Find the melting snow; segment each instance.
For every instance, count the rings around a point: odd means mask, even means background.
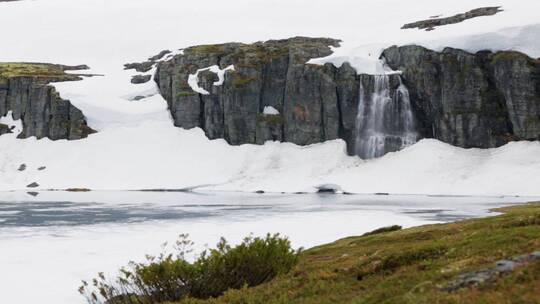
[[[100,0],[39,0],[0,3],[0,24],[11,29],[2,34],[0,61],[28,61],[90,65],[92,73],[105,75],[80,81],[54,84],[64,98],[68,99],[85,114],[91,127],[100,132],[87,139],[73,142],[29,139],[18,140],[8,135],[1,136],[0,190],[20,189],[34,181],[47,188],[83,187],[105,189],[174,188],[213,184],[212,189],[287,191],[315,191],[314,186],[323,183],[338,183],[345,191],[356,192],[425,193],[436,194],[539,194],[540,148],[538,143],[513,143],[499,149],[487,150],[464,150],[431,140],[425,140],[403,151],[368,162],[345,155],[345,144],[339,140],[306,147],[289,144],[269,143],[263,146],[245,145],[233,148],[221,140],[209,141],[201,130],[181,130],[173,126],[165,101],[157,92],[156,83],[150,82],[136,86],[129,82],[134,72],[123,70],[123,63],[140,61],[164,49],[177,50],[186,46],[234,41],[249,42],[298,36],[342,38],[343,42],[329,58],[315,59],[311,63],[331,62],[337,66],[347,61],[360,72],[375,74],[389,73],[378,59],[381,50],[391,45],[417,43],[439,50],[446,46],[463,48],[470,51],[485,49],[515,49],[540,58],[540,23],[538,16],[540,1],[490,0],[457,0],[445,2],[428,0],[403,1],[399,0],[343,0],[338,4],[325,0],[266,1],[238,0],[233,5],[219,0],[201,0],[196,3],[167,0],[110,1]],[[441,27],[434,31],[400,30],[403,24],[440,14],[451,15],[478,7],[502,5],[504,11],[494,16],[471,19],[462,23]],[[44,164],[48,169],[40,172],[11,170],[12,163]],[[208,93],[198,86],[197,73],[190,78],[191,87],[202,94]],[[225,69],[206,67],[218,75],[217,86],[222,83]],[[137,96],[146,97],[138,102],[130,101]],[[192,26],[203,21],[205,26]]]
[[[263,114],[266,115],[278,115],[281,113],[278,110],[271,106],[265,106],[263,110]]]

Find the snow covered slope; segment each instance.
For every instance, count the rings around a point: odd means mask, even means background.
[[[129,101],[134,96],[147,96],[157,93],[154,83],[134,85],[129,82],[132,72],[123,70],[124,63],[142,60],[164,49],[174,50],[192,45],[233,41],[248,42],[301,35],[340,38],[345,42],[331,57],[313,61],[340,63],[350,61],[359,72],[378,73],[381,67],[377,57],[382,48],[395,44],[418,43],[436,49],[451,46],[474,51],[482,49],[515,49],[540,58],[540,2],[535,0],[518,1],[504,0],[456,0],[451,2],[386,0],[373,1],[353,0],[237,0],[233,1],[207,0],[192,2],[172,0],[25,0],[0,4],[0,24],[4,29],[0,43],[0,61],[30,61],[90,65],[92,72],[106,75],[77,82],[55,84],[58,90],[87,116],[89,125],[100,132],[86,140],[74,142],[27,139],[19,141],[10,135],[0,137],[0,190],[21,189],[35,181],[43,188],[83,187],[101,189],[179,188],[211,184],[209,188],[225,190],[313,191],[313,186],[322,183],[338,183],[345,191],[362,192],[457,194],[539,194],[540,143],[514,143],[495,150],[462,150],[435,141],[425,140],[404,151],[368,162],[345,155],[343,142],[337,141],[306,147],[274,143],[263,146],[230,147],[221,140],[209,141],[200,130],[183,130],[173,127],[163,99],[158,94],[138,101]],[[401,30],[403,24],[436,15],[448,16],[482,6],[502,6],[504,11],[494,16],[477,18],[431,31]],[[24,162],[29,168],[21,172],[16,169]]]

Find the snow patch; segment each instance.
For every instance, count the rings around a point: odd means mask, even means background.
[[[278,115],[281,113],[278,110],[271,106],[265,106],[263,110],[263,114],[266,115]]]
[[[22,132],[23,128],[22,121],[21,119],[17,120],[14,120],[12,115],[12,111],[8,111],[5,116],[1,117],[0,118],[0,123],[6,125],[11,128],[12,133],[5,134],[2,136],[10,136],[10,134],[15,137]]]
[[[342,187],[336,184],[322,184],[315,187],[316,188],[318,193],[335,193],[333,194],[339,193],[343,193]]]
[[[200,72],[207,71],[213,72],[218,76],[218,80],[212,84],[215,86],[220,86],[223,84],[226,71],[234,71],[234,67],[232,64],[224,69],[220,69],[218,65],[214,65],[206,68],[198,69],[195,74],[190,74],[188,78],[188,83],[192,90],[200,94],[205,95],[211,94],[206,90],[199,86],[199,80],[198,76]]]

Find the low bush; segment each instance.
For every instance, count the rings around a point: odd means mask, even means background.
[[[88,304],[144,304],[176,301],[189,297],[202,299],[219,296],[229,289],[236,289],[255,286],[267,282],[278,275],[288,273],[297,262],[300,251],[292,249],[289,240],[277,234],[273,235],[268,234],[265,238],[253,237],[246,237],[239,246],[231,247],[223,237],[214,249],[206,250],[197,257],[194,262],[187,261],[186,256],[193,244],[188,240],[186,235],[181,235],[175,246],[175,254],[162,254],[156,257],[149,256],[144,263],[131,263],[126,267],[120,270],[120,275],[114,280],[108,280],[102,272],[89,283],[84,281],[79,291],[87,300]]]
[[[379,234],[393,231],[397,231],[402,229],[402,226],[397,225],[393,225],[393,226],[384,227],[376,229],[370,232],[363,234],[363,236],[367,236]]]
[[[411,250],[405,250],[402,252],[392,254],[386,257],[374,268],[374,272],[394,271],[393,270],[401,267],[410,265],[420,261],[427,261],[431,260],[436,259],[444,255],[447,251],[446,247],[437,245],[428,247],[415,249]]]

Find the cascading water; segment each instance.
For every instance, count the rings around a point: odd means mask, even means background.
[[[407,146],[414,144],[417,140],[417,133],[415,132],[414,121],[408,90],[402,82],[400,76],[395,74],[393,75],[381,75],[369,76],[373,81],[373,92],[367,92],[362,80],[360,83],[360,96],[357,120],[357,134],[355,146],[356,154],[364,159],[380,157],[389,152],[397,151]],[[399,84],[397,88],[392,93],[391,86],[391,77],[397,77]]]

